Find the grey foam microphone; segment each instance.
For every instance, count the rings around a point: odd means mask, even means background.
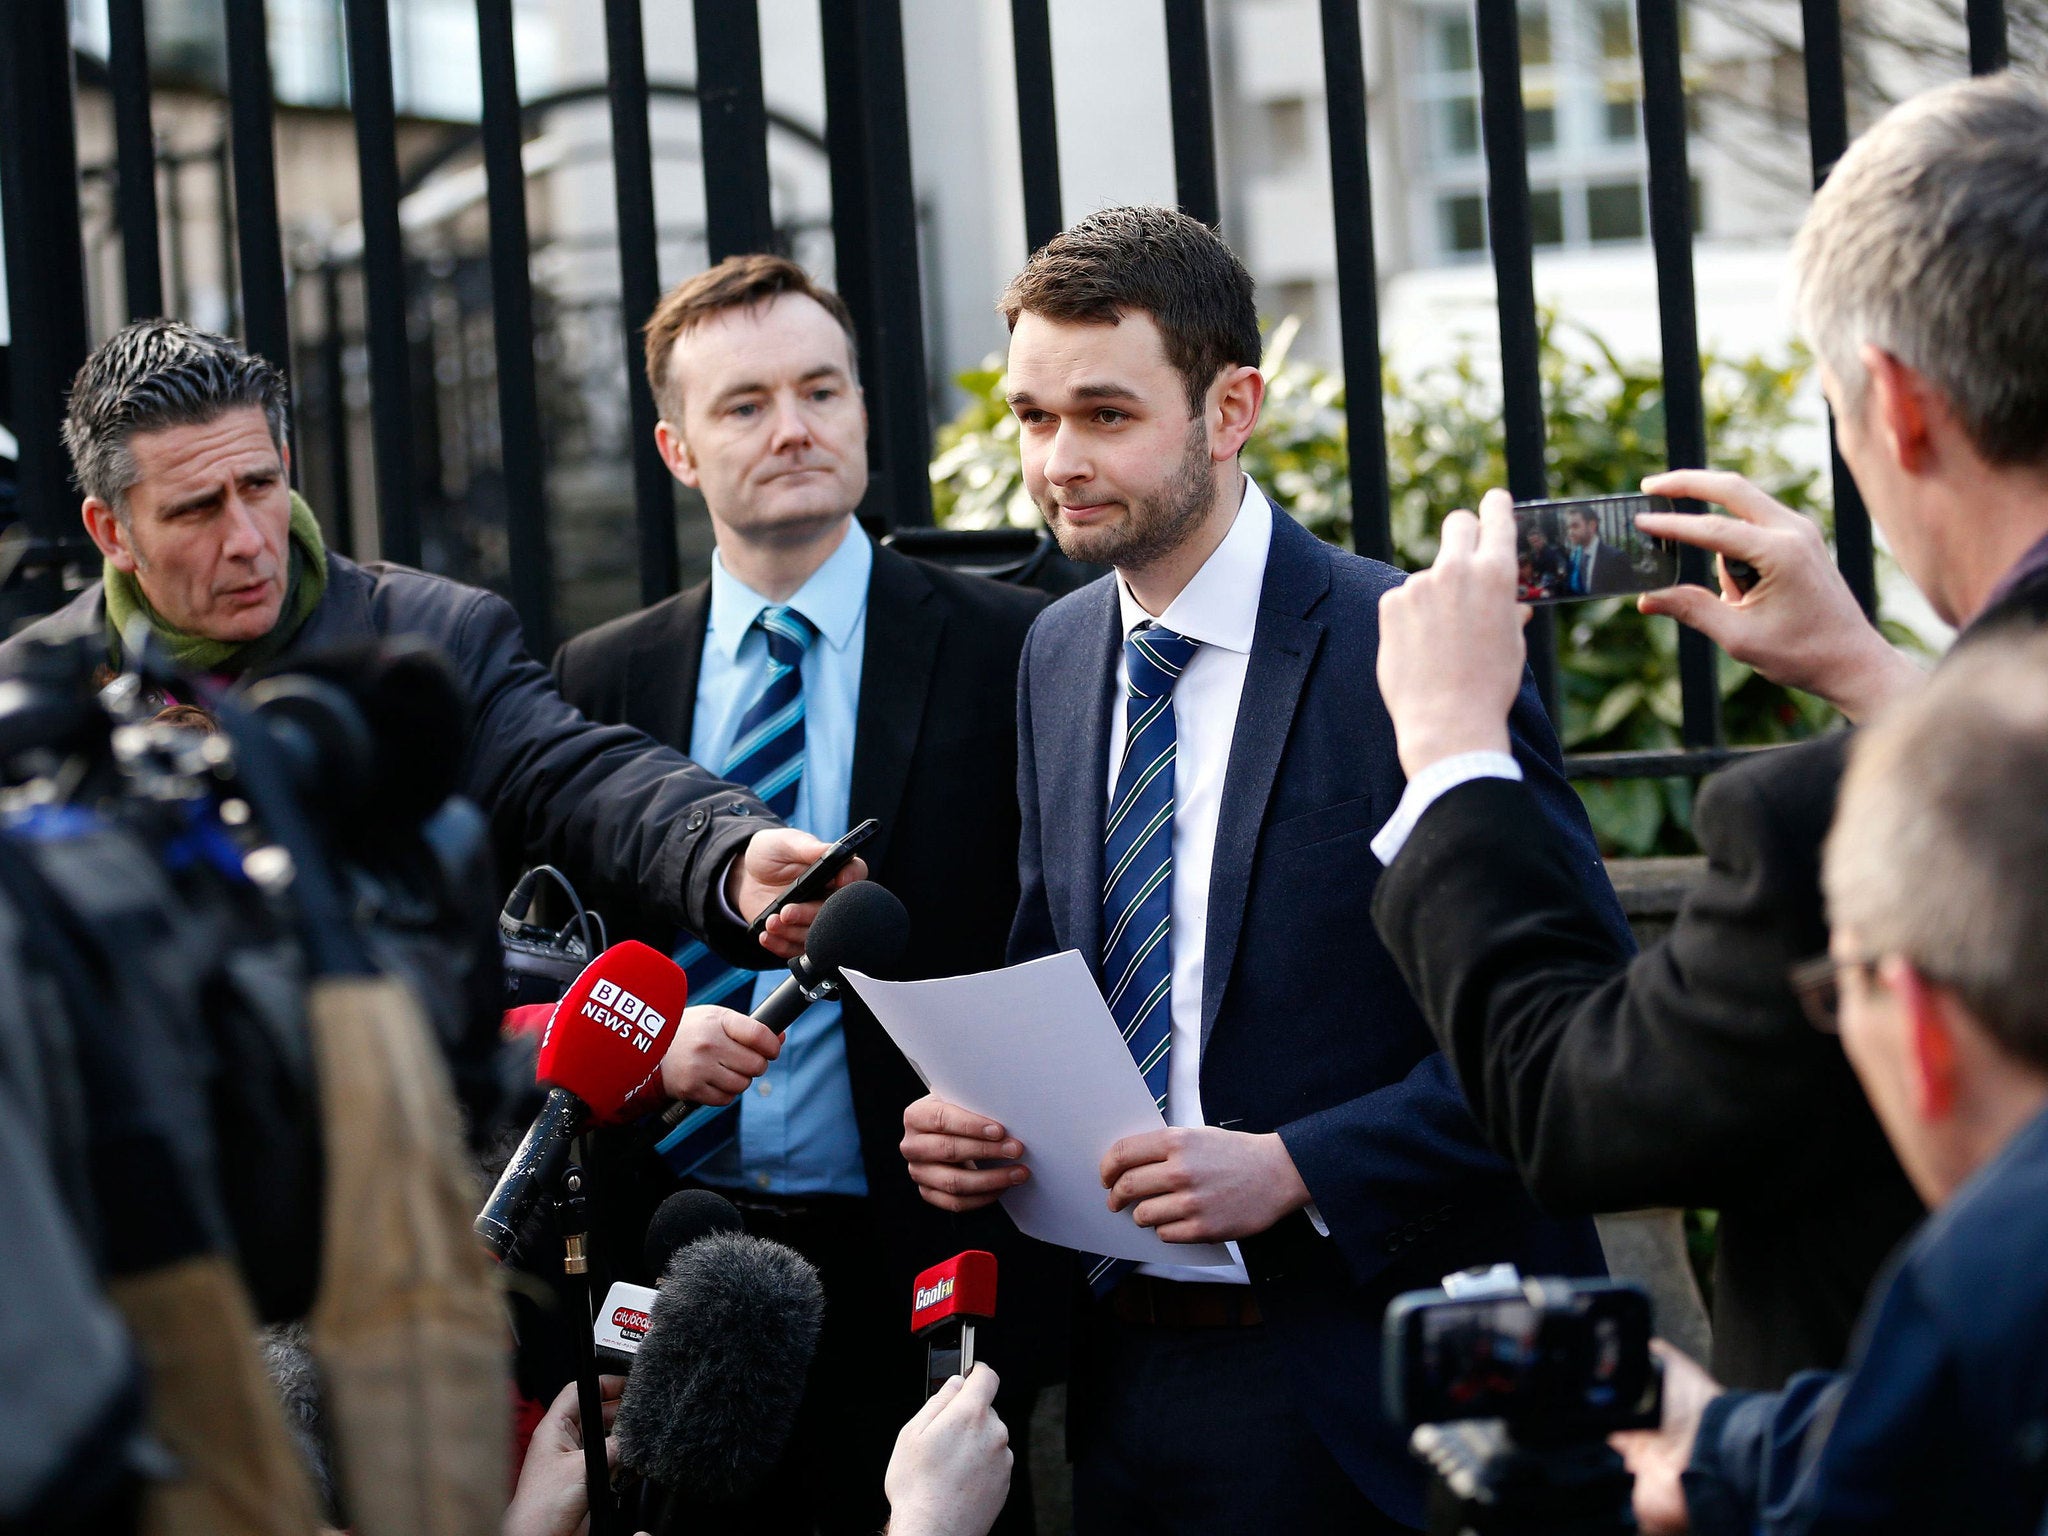
[[[623,1466],[665,1491],[667,1503],[730,1504],[748,1495],[776,1464],[791,1432],[820,1327],[825,1297],[815,1268],[791,1249],[758,1237],[721,1230],[690,1243],[675,1255],[661,1281],[614,1425]],[[643,1512],[641,1529],[659,1529]]]

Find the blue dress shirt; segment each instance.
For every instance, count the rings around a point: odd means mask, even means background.
[[[697,1177],[713,1185],[789,1195],[865,1195],[867,1190],[837,1002],[811,1006],[789,1030],[780,1056],[742,1097],[739,1140],[698,1168]],[[873,548],[864,531],[852,523],[839,547],[787,603],[819,630],[801,665],[805,707],[805,760],[791,823],[829,842],[846,833]],[[753,622],[770,601],[744,586],[714,554],[707,633],[698,677],[690,756],[707,766],[725,763],[739,721],[765,685],[769,661],[765,634]],[[786,978],[780,970],[763,973],[752,991],[732,998],[733,1006],[753,1007]]]

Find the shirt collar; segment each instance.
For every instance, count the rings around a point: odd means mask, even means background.
[[[1227,535],[1156,622],[1135,599],[1120,574],[1116,580],[1123,633],[1126,637],[1141,623],[1154,622],[1181,635],[1234,652],[1250,654],[1271,541],[1273,514],[1269,503],[1247,473],[1239,509]]]
[[[864,613],[873,558],[873,545],[857,522],[851,521],[840,545],[784,605],[798,612],[818,630],[822,642],[841,652],[849,648]],[[728,663],[732,663],[755,620],[763,610],[775,605],[731,574],[716,551],[712,561],[710,610],[706,643]]]

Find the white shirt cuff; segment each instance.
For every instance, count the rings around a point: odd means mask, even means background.
[[[726,920],[744,929],[748,924],[748,920],[734,909],[727,895],[727,887],[734,864],[745,856],[744,843],[722,869],[716,887],[717,907]]]
[[[1391,866],[1426,811],[1444,794],[1461,784],[1483,778],[1498,778],[1517,781],[1524,779],[1521,767],[1511,754],[1487,750],[1457,754],[1432,764],[1410,780],[1393,815],[1371,841],[1371,850],[1384,866]]]

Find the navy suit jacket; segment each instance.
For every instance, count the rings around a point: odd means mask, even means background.
[[[1406,785],[1375,679],[1378,599],[1403,579],[1399,571],[1325,545],[1278,509],[1223,795],[1210,886],[1203,992],[1201,1098],[1210,1125],[1281,1135],[1331,1233],[1322,1238],[1301,1212],[1241,1245],[1275,1347],[1283,1350],[1306,1417],[1361,1489],[1394,1518],[1422,1524],[1424,1476],[1379,1406],[1380,1324],[1389,1299],[1469,1265],[1513,1260],[1527,1273],[1601,1273],[1602,1259],[1590,1221],[1553,1221],[1536,1208],[1511,1166],[1488,1148],[1429,1029],[1376,933],[1369,909],[1380,867],[1368,844],[1393,811]],[[1055,602],[1029,632],[1020,671],[1021,902],[1009,949],[1013,963],[1075,948],[1100,972],[1102,853],[1109,732],[1121,633],[1114,576]],[[1527,683],[1510,719],[1515,751],[1542,807],[1579,854],[1595,910],[1626,944],[1628,934],[1578,799],[1563,779],[1556,739]]]

